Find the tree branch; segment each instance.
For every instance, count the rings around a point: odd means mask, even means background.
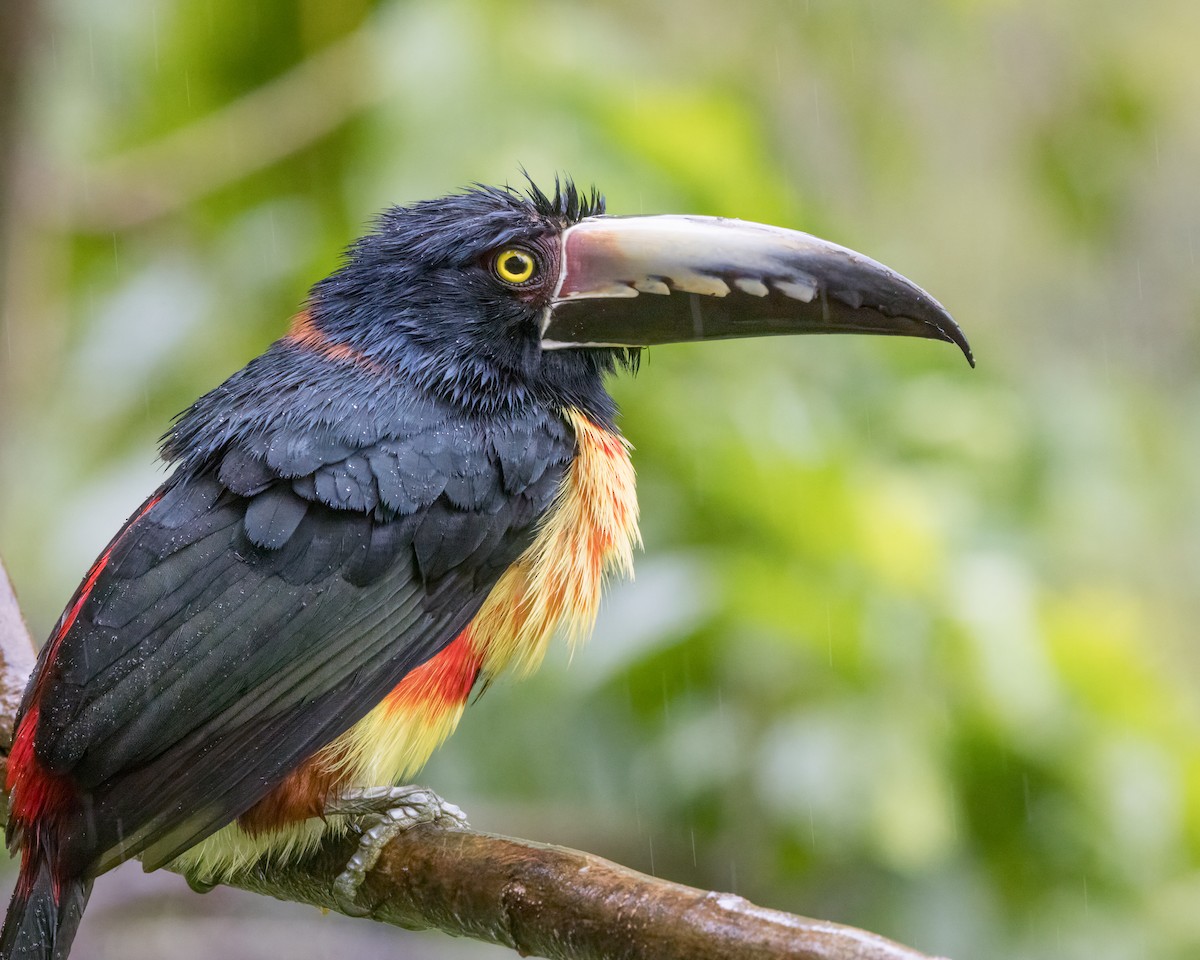
[[[464,830],[449,830],[423,825],[401,834],[387,846],[359,895],[373,919],[409,929],[437,928],[447,933],[507,946],[522,954],[562,960],[932,960],[925,955],[862,930],[758,907],[738,896],[704,891],[652,877],[584,852]],[[357,838],[329,836],[310,858],[282,867],[259,865],[234,877],[228,885],[281,899],[338,911],[333,882],[353,851]],[[3,567],[0,563],[0,725],[6,754],[15,707],[32,664],[32,645]]]
[[[5,754],[0,771],[6,772],[8,751],[11,747],[13,722],[26,682],[34,666],[34,647],[21,613],[5,568],[0,560],[0,749]]]

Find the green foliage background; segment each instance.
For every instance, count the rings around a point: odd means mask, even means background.
[[[805,229],[872,254],[935,292],[969,332],[980,366],[972,373],[949,346],[827,337],[654,349],[638,378],[614,383],[639,470],[646,546],[636,583],[613,589],[594,640],[571,657],[562,649],[533,681],[489,690],[422,777],[489,829],[578,846],[693,885],[734,890],[766,905],[864,926],[927,950],[962,958],[1182,958],[1200,955],[1200,766],[1196,642],[1200,529],[1200,191],[1200,6],[1189,0],[685,2],[201,0],[56,0],[45,9],[26,94],[0,340],[0,545],[36,634],[44,636],[89,561],[160,477],[152,452],[170,417],[280,335],[306,291],[379,208],[485,182],[549,181],[560,170],[603,188],[613,213],[684,212],[737,216]],[[99,907],[80,956],[207,955],[227,935],[229,956],[317,956],[385,941],[359,923],[340,927],[295,905],[258,919],[259,903],[178,895],[167,908],[123,869],[135,901]],[[416,957],[503,955],[482,946],[388,932],[389,951]]]

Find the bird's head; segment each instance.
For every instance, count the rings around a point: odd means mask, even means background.
[[[551,196],[532,185],[526,195],[507,188],[477,187],[465,193],[390,209],[380,217],[374,230],[351,246],[344,267],[314,287],[309,314],[322,337],[404,373],[459,401],[496,406],[533,395],[561,403],[595,404],[603,374],[620,364],[633,365],[640,347],[669,342],[798,333],[866,333],[920,337],[954,342],[972,359],[965,337],[938,301],[894,271],[853,251],[796,231],[730,219],[682,216],[605,217],[603,199],[594,191],[583,193],[567,180]]]

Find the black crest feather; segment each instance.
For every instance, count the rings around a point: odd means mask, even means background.
[[[526,171],[522,171],[528,183],[527,195],[538,214],[549,218],[556,219],[568,224],[589,217],[605,214],[605,197],[593,186],[587,190],[580,190],[570,177],[555,177],[553,196],[548,194],[538,187]]]

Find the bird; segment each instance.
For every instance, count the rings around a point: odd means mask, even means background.
[[[630,573],[639,535],[634,469],[605,382],[613,373],[636,370],[644,347],[679,342],[804,333],[884,334],[949,341],[975,365],[966,337],[944,307],[921,288],[869,257],[798,231],[734,219],[673,215],[609,216],[602,195],[558,176],[552,189],[481,186],[385,210],[332,274],[316,283],[285,335],[177,417],[161,441],[169,476],[123,525],[90,568],[42,648],[17,714],[5,786],[11,797],[6,839],[21,868],[0,938],[4,960],[66,957],[96,876],[135,856],[147,871],[171,864],[199,884],[212,884],[260,860],[283,863],[312,849],[327,830],[350,829],[371,810],[398,828],[416,820],[463,823],[462,812],[428,790],[402,786],[454,729],[470,698],[500,674],[532,672],[556,632],[582,638],[592,628],[605,579]],[[349,902],[388,830],[364,830],[362,845],[338,883]]]

